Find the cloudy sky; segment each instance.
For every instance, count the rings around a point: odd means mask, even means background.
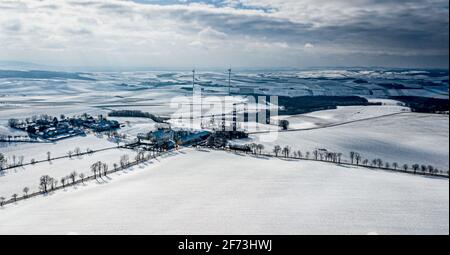
[[[163,67],[174,68],[179,67],[218,68],[230,66],[237,67],[265,67],[362,66],[410,67],[448,67],[449,47],[449,4],[447,0],[285,0],[65,0],[0,0],[0,61],[23,61],[56,66]]]

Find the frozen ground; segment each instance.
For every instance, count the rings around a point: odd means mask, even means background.
[[[327,149],[331,151],[343,153],[344,157],[348,160],[350,151],[361,153],[362,157],[371,160],[379,157],[385,162],[397,162],[401,167],[404,163],[411,165],[416,163],[421,164],[432,165],[442,170],[449,170],[448,160],[449,156],[449,115],[440,115],[413,113],[402,113],[402,114],[360,121],[343,125],[309,130],[264,134],[251,135],[249,139],[237,141],[241,143],[262,143],[267,151],[272,151],[274,145],[290,146],[293,151],[301,150],[304,155],[307,150],[311,152],[315,149]],[[306,117],[300,115],[299,119],[308,119],[312,115],[316,116],[315,120],[324,125],[339,115],[340,110],[315,112]],[[344,113],[350,112],[344,109]]]
[[[114,117],[110,117],[109,119],[118,121],[118,122],[122,124],[122,126],[119,132],[122,133],[129,135],[133,137],[137,137],[138,134],[143,133],[147,133],[156,129],[156,123],[152,120],[148,118],[134,118]]]
[[[277,119],[285,119],[289,121],[289,129],[307,129],[317,127],[325,127],[331,125],[366,119],[388,115],[404,112],[409,112],[410,108],[394,105],[384,105],[382,106],[352,106],[338,107],[337,109],[320,111],[304,114],[288,116],[280,116],[273,118],[276,122]]]
[[[86,152],[87,149],[95,150],[107,148],[116,146],[116,144],[108,140],[106,136],[96,136],[90,134],[84,137],[77,137],[61,140],[54,143],[0,143],[0,152],[8,157],[8,161],[12,163],[12,156],[24,156],[24,163],[29,163],[31,159],[39,160],[43,160],[47,159],[47,152],[50,152],[52,158],[56,157],[67,156],[69,151],[74,151],[74,149],[78,147],[82,152]]]
[[[65,78],[56,78],[43,74],[32,79],[19,76],[15,77],[0,78],[0,125],[4,125],[8,118],[20,117],[24,118],[31,114],[48,114],[56,116],[62,113],[69,115],[81,114],[85,112],[92,114],[104,114],[113,109],[136,109],[160,115],[167,116],[177,112],[177,108],[171,108],[171,100],[176,97],[184,96],[191,97],[192,93],[192,78],[190,72],[125,72],[123,73],[85,73],[81,75],[83,79]],[[354,95],[363,96],[371,99],[402,95],[410,95],[443,98],[448,98],[448,71],[436,70],[419,71],[415,70],[355,70],[312,70],[275,72],[238,72],[232,75],[232,93],[244,94],[252,92],[258,94],[300,96],[325,95],[341,95],[345,96]],[[202,72],[197,75],[196,80],[197,87],[201,87],[207,96],[222,96],[227,94],[228,89],[227,73],[213,72]]]
[[[128,155],[132,161],[137,153],[128,149],[112,149],[99,152],[89,155],[79,156],[81,157],[74,156],[70,158],[54,160],[50,162],[45,162],[7,170],[0,174],[0,196],[9,197],[13,194],[17,194],[21,196],[23,193],[22,191],[24,187],[28,187],[31,193],[39,191],[39,181],[41,176],[48,175],[56,179],[60,186],[60,178],[69,176],[71,172],[84,173],[86,177],[93,174],[90,169],[91,165],[99,161],[101,161],[108,164],[109,169],[113,169],[113,164],[115,163],[119,165],[121,155]]]
[[[16,234],[23,233],[65,234],[69,233],[92,234],[100,233],[139,234],[349,234],[448,234],[448,180],[415,176],[356,168],[345,168],[322,163],[260,159],[217,152],[201,152],[187,149],[164,159],[126,171],[99,182],[93,182],[44,197],[34,198],[0,210],[0,233]],[[316,71],[266,73],[250,72],[233,75],[233,93],[250,92],[278,95],[358,95],[368,97],[370,101],[381,101],[384,106],[356,107],[340,107],[334,110],[285,117],[291,122],[291,129],[317,129],[280,133],[275,141],[258,141],[267,134],[252,135],[246,142],[264,143],[269,151],[276,144],[306,151],[322,148],[344,153],[345,158],[352,149],[368,159],[379,158],[389,162],[429,164],[448,171],[448,155],[449,133],[448,116],[410,113],[395,101],[381,98],[394,95],[412,95],[448,98],[448,72],[433,71],[413,72],[394,70],[388,71],[340,70]],[[71,116],[86,113],[95,115],[121,109],[139,110],[163,116],[178,114],[171,122],[182,127],[191,121],[186,115],[192,104],[190,72],[132,72],[128,73],[101,73],[83,74],[87,79],[44,78],[40,79],[0,78],[0,135],[20,135],[24,133],[6,128],[8,118],[24,118],[42,114]],[[80,158],[61,160],[7,171],[0,178],[0,196],[10,197],[14,193],[20,194],[25,185],[36,191],[39,177],[46,174],[59,178],[73,171],[89,173],[89,165],[98,160],[111,164],[118,161],[120,156],[127,153],[133,158],[134,152],[115,149]],[[0,143],[0,151],[11,161],[13,155],[25,157],[25,161],[45,159],[49,150],[52,157],[65,155],[78,146],[81,150],[111,147],[116,145],[106,139],[89,135],[47,144],[14,144]],[[207,103],[227,94],[227,76],[221,73],[209,72],[198,75],[196,82],[206,93],[203,106],[205,115],[217,114],[222,110],[209,107]],[[155,129],[155,124],[151,120],[134,118],[117,118],[124,126],[120,132],[132,136]],[[278,130],[278,126],[252,123],[249,130]],[[180,109],[173,99],[180,96],[188,96],[180,101],[184,108]],[[200,118],[192,119],[195,127],[201,127]],[[394,84],[401,83],[402,89],[388,88]],[[233,102],[242,102],[243,97],[235,97]],[[208,122],[210,117],[206,115],[203,121]],[[355,123],[339,125],[351,121]]]
[[[50,175],[58,180],[62,177],[65,177],[74,171],[91,175],[90,166],[97,161],[101,161],[108,164],[111,170],[113,163],[118,163],[121,156],[127,154],[132,160],[137,153],[127,149],[113,149],[111,150],[103,151],[92,154],[79,157],[73,156],[72,159],[59,159],[47,162],[6,170],[0,173],[0,196],[8,197],[14,193],[21,194],[24,187],[30,188],[30,192],[35,192],[39,190],[39,178],[44,175]],[[20,156],[24,156],[24,163],[30,163],[32,158],[38,161],[47,159],[47,152],[50,152],[52,158],[67,156],[69,151],[74,151],[76,147],[80,148],[81,152],[86,152],[88,148],[91,150],[97,150],[116,147],[117,144],[107,140],[106,136],[100,136],[88,135],[85,137],[78,137],[62,140],[55,143],[0,143],[0,152],[5,155],[9,162],[13,163],[13,156],[16,156],[16,163]]]
[[[317,162],[303,162],[251,157],[222,152],[200,151],[187,149],[158,161],[136,167],[129,171],[111,176],[106,182],[90,182],[84,186],[80,186],[7,206],[0,210],[0,234],[6,234],[369,234],[449,234],[449,199],[448,180],[381,171],[343,167]]]

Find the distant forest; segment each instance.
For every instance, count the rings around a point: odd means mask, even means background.
[[[59,78],[66,79],[89,80],[94,80],[94,79],[82,76],[81,77],[82,73],[56,72],[58,71],[39,71],[35,70],[27,71],[5,70],[0,70],[0,78],[18,78],[41,79],[48,79]]]
[[[109,113],[108,112],[108,116],[113,117],[128,117],[147,118],[152,119],[154,122],[159,123],[163,123],[167,120],[163,118],[147,112],[143,112],[138,110],[116,110]]]
[[[403,102],[406,106],[410,107],[412,111],[416,112],[429,113],[434,113],[445,112],[449,111],[449,100],[447,99],[431,98],[422,97],[408,96],[398,96],[394,97],[390,98],[396,100]]]
[[[279,110],[279,115],[291,115],[307,113],[322,110],[335,109],[339,106],[369,105],[370,104],[367,99],[361,97],[355,96],[312,96],[294,97],[290,97],[280,96],[278,99],[278,104],[284,108]]]

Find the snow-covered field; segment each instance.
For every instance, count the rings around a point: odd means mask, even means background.
[[[69,151],[74,151],[78,147],[82,152],[86,152],[87,149],[94,150],[108,148],[116,146],[116,144],[108,140],[106,136],[100,137],[93,135],[88,135],[85,137],[75,137],[58,141],[53,143],[0,143],[0,152],[7,156],[10,163],[14,154],[16,157],[24,156],[24,163],[29,163],[31,159],[40,160],[47,160],[47,152],[49,152],[52,158],[64,156],[67,156]]]
[[[0,234],[31,234],[35,233],[54,234],[78,233],[83,234],[338,234],[448,234],[449,228],[448,180],[357,168],[347,168],[326,163],[260,158],[216,152],[205,152],[185,149],[167,157],[114,175],[104,181],[92,182],[46,196],[31,199],[0,209]],[[267,140],[267,134],[254,134],[239,143],[263,143],[266,151],[271,151],[274,145],[289,145],[293,150],[310,151],[323,148],[343,154],[347,161],[350,150],[357,152],[367,159],[381,158],[384,162],[433,165],[441,170],[449,170],[449,116],[412,113],[396,101],[385,98],[394,95],[412,95],[443,98],[448,98],[448,73],[385,71],[330,70],[262,73],[252,72],[234,75],[232,92],[258,93],[270,95],[357,95],[366,97],[372,102],[383,102],[381,106],[353,106],[279,118],[289,120],[291,131],[279,133]],[[74,116],[85,113],[96,115],[123,109],[138,110],[172,118],[170,122],[174,127],[199,128],[215,115],[216,123],[210,127],[219,127],[221,107],[217,108],[213,103],[222,100],[227,93],[227,75],[213,72],[201,73],[195,80],[204,90],[202,105],[204,119],[200,118],[198,102],[192,102],[191,79],[190,72],[159,73],[155,72],[131,72],[127,73],[97,73],[83,74],[87,79],[43,78],[29,79],[17,77],[0,79],[0,135],[24,135],[24,132],[8,129],[6,125],[9,118],[21,119],[41,114]],[[135,152],[130,150],[113,149],[78,158],[56,160],[6,171],[0,177],[0,195],[10,198],[13,193],[21,194],[26,185],[32,192],[37,190],[39,177],[46,174],[59,179],[74,171],[90,174],[90,165],[98,160],[108,163],[110,168],[126,153],[133,159]],[[82,151],[108,148],[116,145],[106,138],[89,135],[50,143],[0,143],[0,151],[10,162],[24,155],[24,162],[46,159],[48,150],[52,157],[64,156],[78,146]],[[156,125],[152,120],[140,118],[113,118],[124,124],[120,131],[132,139],[138,134],[154,130]],[[237,125],[252,131],[278,131],[278,125],[253,123]],[[243,107],[244,95],[226,99],[229,104],[224,107],[229,119],[233,101]],[[390,83],[402,83],[404,89],[389,89]],[[190,120],[191,106],[197,117]],[[250,112],[255,104],[246,107]]]
[[[92,182],[48,195],[9,205],[0,210],[0,234],[7,234],[374,234],[449,234],[449,180],[358,168],[342,167],[326,163],[260,158],[213,151],[199,151],[185,149],[157,161],[136,167],[126,172],[113,175],[104,181]]]
[[[289,129],[306,129],[320,127],[361,120],[405,112],[410,112],[410,109],[406,107],[394,105],[385,105],[381,106],[349,106],[339,107],[336,109],[320,111],[304,114],[285,116],[280,116],[273,118],[275,121],[279,119],[285,119],[289,121]]]
[[[136,152],[128,149],[112,149],[84,156],[53,160],[50,162],[45,162],[7,170],[0,175],[0,196],[9,197],[13,194],[23,195],[22,191],[24,187],[28,187],[31,193],[39,191],[39,181],[41,176],[48,175],[56,179],[60,183],[57,185],[61,185],[60,180],[62,177],[66,177],[75,171],[79,174],[84,172],[85,176],[93,175],[90,169],[91,165],[99,161],[108,164],[109,169],[113,169],[113,164],[115,163],[119,165],[120,157],[124,155],[128,155],[131,161],[135,158]]]
[[[91,175],[90,166],[94,163],[100,161],[108,164],[111,170],[113,163],[118,163],[122,155],[129,155],[130,160],[135,157],[136,152],[128,149],[112,149],[110,150],[102,151],[89,155],[79,156],[81,157],[74,156],[70,159],[59,159],[48,162],[40,163],[6,170],[0,173],[0,196],[8,197],[14,193],[22,195],[22,189],[26,187],[30,188],[30,192],[34,192],[39,191],[39,178],[44,175],[49,175],[60,181],[60,177],[65,177],[74,171]],[[78,137],[62,140],[55,143],[0,143],[0,152],[7,157],[9,163],[15,162],[13,158],[15,155],[17,163],[20,156],[24,157],[23,163],[30,163],[32,158],[38,161],[47,159],[47,152],[49,152],[52,158],[67,156],[69,151],[75,151],[75,148],[80,148],[81,152],[86,152],[87,149],[94,150],[99,150],[109,148],[115,148],[117,144],[107,140],[106,136],[100,137],[92,135],[88,135],[85,137]]]
[[[153,120],[146,118],[134,118],[114,117],[110,117],[109,119],[117,121],[123,125],[120,130],[120,133],[122,133],[135,137],[139,134],[142,133],[147,133],[156,129],[156,124]]]
[[[411,165],[416,163],[435,166],[446,172],[449,168],[449,119],[448,115],[438,115],[415,113],[402,113],[402,114],[360,121],[343,125],[309,130],[276,133],[251,135],[249,139],[236,141],[240,143],[249,143],[254,142],[264,144],[266,151],[271,151],[275,145],[290,146],[293,151],[301,150],[304,155],[306,151],[311,152],[316,149],[326,149],[330,151],[342,153],[347,160],[351,151],[359,152],[364,159],[370,159],[380,158],[385,162],[396,162],[400,165],[407,164]],[[343,107],[337,110],[317,112],[310,115],[320,116],[319,121],[328,122]]]

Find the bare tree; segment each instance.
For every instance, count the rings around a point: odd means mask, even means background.
[[[5,167],[6,169],[7,161],[7,160],[5,156],[1,153],[0,154],[0,170],[4,169]]]
[[[23,191],[24,193],[24,197],[27,197],[28,196],[29,188],[28,187],[24,187]]]
[[[77,146],[74,150],[74,153],[77,155],[75,156],[79,156],[81,153],[81,149],[78,147]]]
[[[50,183],[51,187],[50,187],[52,191],[57,187],[58,180],[54,179],[55,178],[50,178]]]
[[[45,175],[40,178],[40,186],[44,193],[47,193],[48,191],[48,186],[50,185],[51,177],[49,175]]]
[[[60,180],[63,186],[63,188],[65,188],[65,184],[66,184],[67,177],[62,177],[61,180]]]
[[[25,156],[19,156],[18,161],[18,165],[21,166],[23,165],[24,157]]]
[[[420,167],[422,172],[425,173],[427,170],[427,166],[425,165],[421,165]]]
[[[377,161],[377,165],[379,169],[380,168],[383,166],[383,161],[380,159],[375,160]]]
[[[434,173],[435,169],[432,165],[428,165],[427,168],[430,174],[434,174],[435,172]]]
[[[140,162],[141,160],[141,155],[138,153],[135,157],[135,162]]]
[[[91,171],[93,172],[95,180],[97,177],[98,165],[99,164],[95,163],[91,165]]]
[[[69,176],[72,181],[72,184],[74,184],[77,176],[78,175],[76,171],[73,171]]]
[[[362,157],[361,156],[359,153],[355,153],[354,157],[356,161],[356,164],[359,165]]]
[[[354,162],[355,156],[355,152],[351,151],[350,154],[351,164],[355,163]]]
[[[408,164],[404,164],[402,167],[405,172],[407,172],[409,168]]]
[[[17,119],[12,118],[8,120],[8,126],[12,128],[14,128],[18,125],[20,121]]]
[[[13,194],[12,197],[13,201],[16,202],[17,202],[17,199],[18,195],[17,194]]]
[[[368,159],[364,159],[363,161],[363,165],[367,166],[369,164],[369,160]]]
[[[276,157],[278,157],[278,156],[282,149],[281,148],[279,145],[275,145],[273,151],[274,152]]]
[[[395,162],[391,165],[393,166],[395,170],[397,170],[399,166],[397,162]]]
[[[103,165],[101,161],[99,161],[95,164],[97,164],[98,176],[101,177],[102,175],[102,169]]]
[[[372,166],[376,166],[377,164],[377,159],[373,159],[371,163]]]
[[[416,174],[420,167],[419,164],[416,164],[412,165],[412,167],[413,171],[414,169],[414,174]]]
[[[341,153],[337,153],[337,161],[340,165],[342,159],[342,155],[344,154]]]
[[[258,144],[257,147],[258,150],[260,155],[262,154],[262,150],[264,150],[264,148],[265,148],[263,144]]]
[[[282,130],[288,130],[289,126],[289,124],[290,124],[288,120],[280,120],[278,124],[280,128],[281,126]]]
[[[283,149],[283,151],[282,151],[285,157],[288,158],[290,156],[291,148],[289,146],[285,146]]]
[[[324,154],[321,152],[319,152],[319,156],[321,161],[323,161]]]
[[[108,166],[105,162],[103,165],[103,168],[104,176],[107,176],[108,170]]]
[[[67,154],[69,158],[73,158],[72,157],[73,152],[71,151],[70,150]]]
[[[317,160],[318,160],[319,155],[319,151],[317,149],[313,151],[314,159]]]
[[[252,150],[253,154],[257,154],[257,144],[253,143],[249,145]]]
[[[81,174],[80,172],[79,177],[81,180],[83,185],[84,183],[85,176],[82,172]]]
[[[47,161],[51,161],[51,153],[49,150],[47,153]]]
[[[6,199],[5,197],[0,197],[0,207],[3,207],[4,204]]]
[[[128,164],[129,162],[129,156],[127,155],[123,155],[120,160],[120,164],[123,170]]]

